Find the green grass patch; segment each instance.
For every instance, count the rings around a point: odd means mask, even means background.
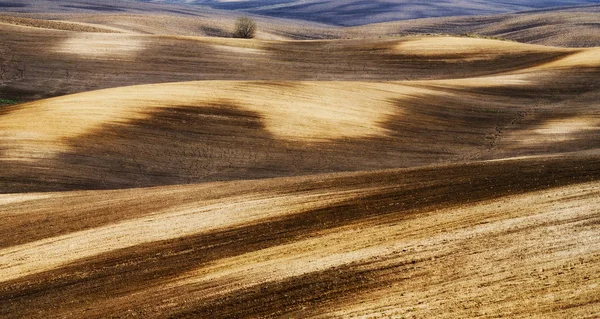
[[[8,99],[4,99],[0,98],[0,105],[14,105],[19,103],[19,101],[15,100]]]

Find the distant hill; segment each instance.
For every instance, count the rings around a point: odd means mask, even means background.
[[[587,47],[600,46],[600,5],[539,10],[518,13],[477,16],[445,17],[418,19],[372,24],[347,28],[339,28],[346,31],[346,35],[350,37],[367,37],[394,36],[412,34],[439,34],[470,35],[501,38],[520,42],[565,47]]]
[[[499,2],[476,0],[443,0],[439,1],[403,0],[296,0],[235,1],[213,0],[155,0],[150,2],[167,3],[192,3],[206,5],[213,8],[242,11],[257,14],[276,17],[313,21],[342,26],[353,26],[381,22],[421,18],[508,13],[520,11],[543,9],[561,6],[574,6],[600,3],[600,0],[564,0],[560,1],[518,0],[508,0]]]
[[[526,43],[566,47],[589,47],[600,46],[600,2],[596,4],[542,8],[512,13],[435,17],[364,24],[356,26],[338,26],[306,20],[257,15],[249,12],[259,25],[257,38],[265,40],[354,39],[389,37],[400,37],[408,35],[449,35],[499,38]],[[27,0],[3,0],[0,4],[0,23],[5,23],[71,31],[121,32],[135,34],[176,35],[231,38],[235,19],[246,12],[289,7],[298,1],[283,2],[279,0],[270,1],[270,6],[264,1],[218,2],[214,0],[197,0],[193,3],[176,0],[149,0],[153,2],[117,0],[38,0],[34,2]],[[363,10],[360,14],[363,20],[377,19],[375,11]],[[524,4],[509,6],[506,2],[495,8],[524,8]],[[411,10],[389,10],[389,14],[409,14]],[[307,16],[307,19],[313,19],[320,14],[326,14],[325,10]],[[375,5],[378,1],[363,1],[365,5]],[[340,6],[340,2],[329,2],[329,7]],[[297,11],[291,9],[283,12],[292,15]],[[450,6],[438,3],[438,9]],[[565,4],[567,0],[551,4]],[[542,6],[538,3],[527,7]],[[307,5],[315,0],[306,0]],[[432,3],[423,5],[433,7]],[[456,6],[450,10],[458,10]],[[479,5],[482,11],[484,6]]]
[[[88,14],[162,14],[206,18],[234,16],[241,14],[261,15],[267,17],[285,19],[339,26],[357,26],[376,23],[425,18],[490,15],[531,11],[536,12],[559,8],[563,10],[581,10],[582,6],[597,5],[590,10],[597,11],[600,0],[562,0],[548,1],[526,0],[509,0],[497,2],[478,0],[442,0],[434,2],[419,0],[275,0],[133,0],[59,0],[1,0],[0,5],[0,12],[6,13],[41,14],[57,13]]]

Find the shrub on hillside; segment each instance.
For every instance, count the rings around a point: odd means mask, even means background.
[[[250,17],[242,16],[244,17],[239,17],[236,21],[235,25],[234,36],[237,38],[243,38],[247,39],[254,38],[256,31],[256,24]]]

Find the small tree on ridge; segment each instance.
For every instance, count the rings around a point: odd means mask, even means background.
[[[237,38],[243,38],[247,39],[254,38],[257,29],[256,24],[252,19],[246,16],[242,16],[237,19],[235,25],[234,36]]]

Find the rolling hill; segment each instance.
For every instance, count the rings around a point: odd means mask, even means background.
[[[212,54],[194,54],[192,59],[182,57],[178,63],[171,49],[169,69],[160,70],[162,54],[134,52],[148,49],[134,43],[159,47],[167,43],[187,53],[189,49],[224,52],[218,57],[223,67],[211,76],[271,78],[267,81],[208,81],[125,87],[91,92],[5,107],[0,122],[3,165],[1,192],[8,192],[137,187],[238,179],[271,177],[417,166],[470,160],[546,154],[550,150],[577,151],[595,149],[597,145],[596,115],[598,86],[592,79],[597,77],[597,49],[561,49],[490,40],[444,37],[354,41],[278,42],[123,36],[116,34],[103,34],[98,39],[89,35],[64,41],[51,64],[44,53],[24,64],[31,68],[40,63],[39,70],[28,74],[37,78],[41,92],[53,92],[57,81],[42,78],[43,65],[64,65],[69,60],[84,79],[96,78],[87,88],[162,80],[157,75],[183,80],[183,76],[207,76]],[[563,121],[567,125],[585,125],[591,128],[566,130],[575,137],[553,142],[553,129],[561,130]],[[120,69],[124,74],[120,83],[99,74],[102,69]],[[355,82],[362,76],[387,80],[414,79],[401,82]],[[326,58],[343,63],[318,69]],[[131,47],[101,46],[127,40]],[[24,76],[18,83],[35,84],[34,79]],[[548,139],[548,143],[528,143],[528,139]],[[336,82],[314,82],[320,78],[337,78]],[[244,65],[251,65],[254,72],[242,72]],[[455,49],[438,52],[452,42]],[[503,145],[501,137],[515,139]],[[570,111],[561,108],[566,104],[572,106]],[[77,80],[66,78],[68,86]],[[91,42],[95,50],[87,51]],[[198,69],[198,75],[188,71]],[[576,143],[580,139],[588,145]]]
[[[600,4],[582,6],[553,8],[506,14],[429,18],[416,19],[370,24],[352,27],[340,27],[308,21],[253,15],[259,26],[257,38],[265,40],[344,39],[352,38],[357,39],[440,34],[461,36],[468,35],[498,38],[526,43],[568,47],[592,47],[600,45],[599,26],[597,22],[600,18]],[[238,11],[213,9],[202,5],[178,4],[174,3],[164,4],[146,3],[138,7],[130,2],[109,2],[113,7],[118,5],[119,10],[85,9],[92,4],[83,0],[76,0],[67,4],[59,1],[29,3],[21,7],[15,4],[0,15],[0,23],[81,32],[113,32],[133,34],[174,35],[231,38],[235,19],[242,14]]]
[[[155,0],[154,3],[194,3],[209,6],[213,8],[246,12],[280,18],[287,18],[312,21],[334,25],[353,26],[381,22],[436,17],[496,14],[530,10],[548,9],[553,7],[598,4],[598,0],[586,0],[540,1],[533,0],[521,1],[516,0],[496,2],[473,0],[448,0],[432,2],[428,2],[413,0],[379,0],[375,1],[349,0],[336,1],[328,0],[302,0],[238,1],[204,0],[183,1],[163,0]]]
[[[84,317],[89,318],[126,317],[226,318],[235,317],[384,317],[423,316],[427,317],[501,315],[524,317],[594,317],[598,312],[598,220],[599,176],[598,157],[571,157],[566,158],[509,160],[466,165],[267,180],[110,191],[18,194],[0,198],[3,230],[7,235],[0,244],[0,263],[3,267],[0,283],[0,316],[37,318]]]
[[[479,76],[521,68],[558,59],[574,51],[567,49],[550,49],[540,46],[516,45],[509,42],[481,42],[491,44],[489,48],[473,53],[473,59],[460,60],[461,48],[473,51],[467,40],[462,40],[465,45],[458,47],[458,52],[420,54],[427,51],[436,52],[447,43],[442,39],[422,42],[418,38],[390,39],[358,39],[350,41],[301,41],[245,40],[179,36],[160,36],[120,33],[74,32],[1,24],[0,40],[5,44],[0,50],[0,66],[1,72],[0,93],[3,97],[24,101],[91,90],[139,84],[201,80],[259,80],[263,81],[352,80],[357,81],[438,79],[442,78]],[[39,49],[30,50],[32,46]]]
[[[572,8],[563,8],[511,14],[465,17],[455,17],[422,19],[375,24],[346,29],[348,33],[358,36],[369,37],[386,35],[390,36],[412,34],[447,34],[462,35],[466,34],[496,37],[525,43],[540,44],[551,46],[576,47],[590,47],[599,46],[600,42],[598,37],[600,25],[596,22],[600,21],[600,6],[591,6]]]
[[[102,0],[98,1],[82,0],[57,1],[47,0],[40,0],[33,2],[25,0],[5,0],[0,6],[1,11],[19,13],[89,13],[116,14],[122,13],[139,14],[167,14],[200,16],[207,17],[218,12],[243,13],[257,14],[274,18],[288,18],[296,20],[311,21],[333,25],[353,26],[381,22],[422,18],[510,13],[522,11],[545,10],[561,7],[572,7],[598,4],[598,0],[571,0],[537,1],[533,0],[517,1],[513,0],[494,3],[480,0],[446,0],[433,3],[413,0],[379,0],[373,1],[351,0],[334,1],[328,0],[283,0],[239,1],[205,0],[143,0],[138,1],[114,0]]]

